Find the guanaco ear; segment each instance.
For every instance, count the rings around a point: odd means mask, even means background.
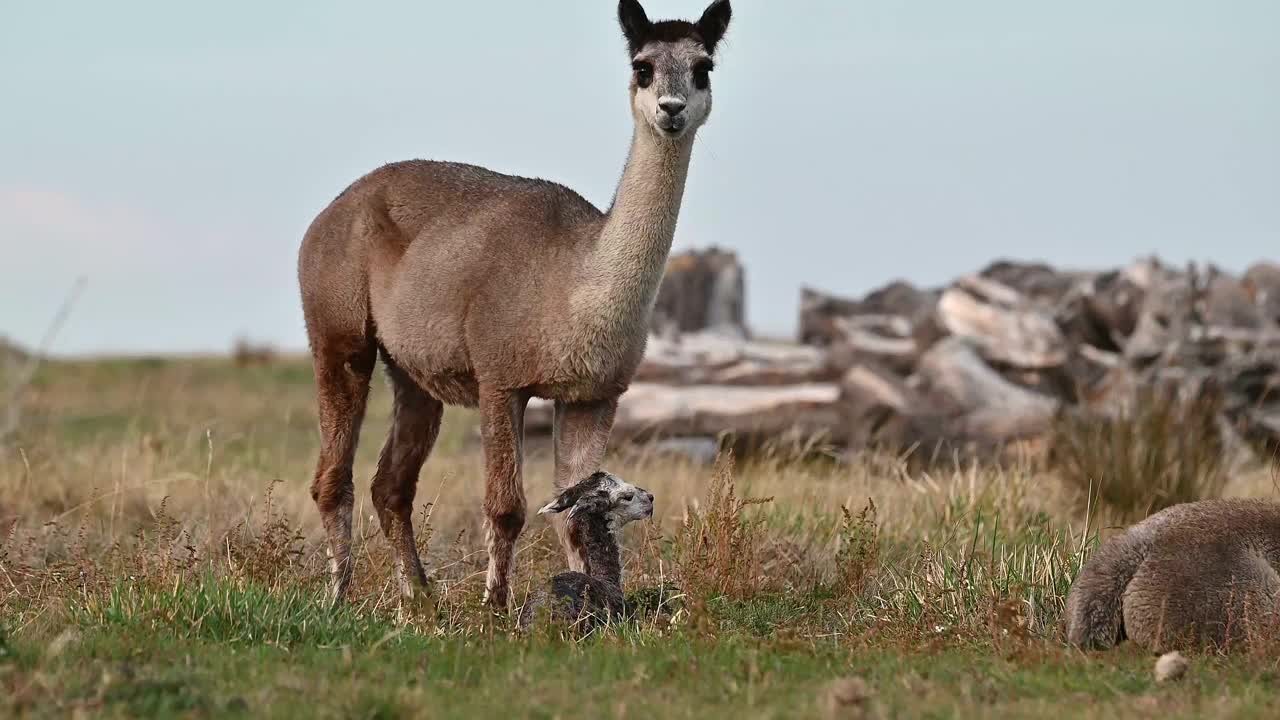
[[[628,42],[631,54],[635,55],[643,47],[653,26],[639,0],[620,0],[618,9],[619,23]]]
[[[597,471],[585,479],[561,491],[559,495],[541,508],[537,514],[559,513],[572,508],[570,516],[585,507],[595,509],[600,509],[599,503],[609,504],[609,493],[601,485],[612,477],[607,472]]]
[[[577,484],[566,489],[539,510],[537,514],[559,513],[572,508],[576,509],[592,491],[593,487],[584,482]]]
[[[577,498],[567,491],[562,493],[543,506],[538,512],[539,515],[558,513],[562,512],[574,506]]]
[[[708,52],[714,54],[716,47],[726,34],[732,14],[730,0],[715,0],[711,5],[707,7],[696,26]]]
[[[596,490],[576,486],[566,491],[539,510],[539,514],[558,513],[569,510],[568,517],[572,518],[581,512],[607,512],[610,505],[609,493],[604,490]]]

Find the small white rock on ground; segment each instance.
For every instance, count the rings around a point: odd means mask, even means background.
[[[1189,666],[1189,661],[1181,653],[1174,651],[1162,655],[1157,661],[1155,667],[1155,675],[1157,682],[1164,682],[1177,680],[1184,676]]]

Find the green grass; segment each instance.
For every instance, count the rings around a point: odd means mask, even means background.
[[[368,644],[400,633],[390,624],[362,614],[349,605],[333,609],[321,608],[316,601],[324,592],[319,584],[291,586],[273,592],[253,583],[235,582],[205,576],[193,582],[176,581],[171,587],[148,589],[135,583],[119,583],[103,597],[91,596],[85,600],[73,602],[68,609],[73,623],[81,627],[119,628],[161,637],[168,635],[208,642],[235,645],[267,644],[286,647],[302,643],[323,647]]]
[[[517,638],[496,628],[479,636],[432,636],[398,631],[392,624],[351,611],[333,613],[298,593],[278,593],[211,579],[172,590],[116,589],[101,608],[68,607],[72,637],[45,643],[56,652],[23,641],[0,657],[0,676],[10,691],[0,702],[0,713],[58,718],[78,710],[106,717],[636,717],[806,717],[819,715],[828,685],[841,678],[860,676],[874,689],[873,703],[890,717],[1035,717],[1047,711],[1062,717],[1108,717],[1156,710],[1173,717],[1197,717],[1220,708],[1232,717],[1267,717],[1277,672],[1251,661],[1204,658],[1177,686],[1156,686],[1150,673],[1151,658],[1130,649],[1090,657],[1060,648],[1030,643],[1002,646],[980,641],[944,642],[913,647],[874,637],[805,637],[784,632],[787,619],[807,610],[790,597],[761,598],[716,609],[721,629],[715,634],[682,630],[663,632],[632,628],[576,643],[544,635]]]

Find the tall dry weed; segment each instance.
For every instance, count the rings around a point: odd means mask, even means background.
[[[856,516],[845,506],[841,506],[842,518],[838,539],[839,544],[835,557],[835,574],[833,590],[839,598],[855,598],[861,596],[879,564],[879,530],[874,502],[869,499],[866,505]]]
[[[672,542],[674,564],[681,585],[685,592],[697,598],[727,597],[734,598],[750,597],[760,591],[765,582],[760,551],[764,535],[761,518],[748,516],[748,508],[771,502],[773,498],[739,498],[735,487],[733,455],[724,455],[718,461],[704,502],[689,508],[687,516]]]
[[[222,545],[225,550],[228,568],[232,573],[254,581],[271,584],[296,569],[304,553],[303,544],[305,538],[294,521],[276,507],[274,500],[274,490],[280,481],[271,481],[266,490],[261,520],[255,523],[251,515],[241,520],[224,536]]]

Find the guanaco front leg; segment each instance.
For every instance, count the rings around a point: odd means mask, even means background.
[[[605,454],[617,407],[616,397],[605,400],[581,403],[556,402],[553,423],[555,481],[556,491],[563,491],[599,470]],[[583,572],[586,564],[581,551],[570,542],[568,520],[560,515],[554,515],[551,521],[556,531],[571,570]]]

